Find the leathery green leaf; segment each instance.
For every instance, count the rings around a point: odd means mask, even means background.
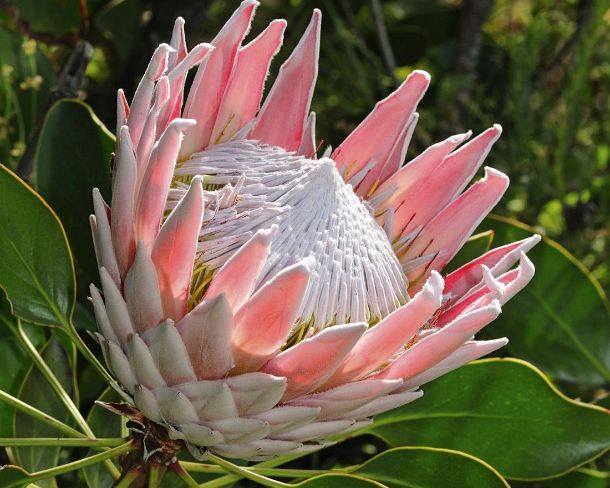
[[[510,486],[496,470],[486,463],[474,457],[458,451],[426,447],[403,447],[388,450],[376,456],[351,473],[381,482],[391,488],[408,488],[424,486],[433,486],[462,487],[470,486],[480,488],[505,488]]]
[[[489,463],[506,478],[531,480],[558,476],[597,457],[610,448],[610,416],[607,410],[568,399],[556,389],[540,371],[522,360],[493,358],[470,363],[424,386],[424,396],[416,402],[376,417],[372,426],[360,431],[375,434],[393,446],[413,445],[446,448],[464,452]]]
[[[68,328],[75,300],[74,269],[68,243],[62,225],[53,211],[44,200],[7,168],[0,165],[0,251],[0,286],[6,292],[13,314],[29,322],[58,325]]]
[[[89,106],[79,100],[65,99],[55,103],[45,117],[37,147],[35,160],[38,192],[52,207],[63,223],[77,264],[83,269],[90,281],[97,281],[98,273],[89,223],[89,215],[93,213],[92,188],[98,187],[103,195],[109,202],[111,181],[110,172],[110,157],[114,147],[114,137],[95,115]]]

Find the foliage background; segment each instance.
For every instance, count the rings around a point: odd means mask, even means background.
[[[318,120],[318,138],[335,147],[369,111],[416,67],[432,73],[432,85],[419,108],[420,120],[409,150],[409,157],[449,135],[471,129],[476,133],[496,122],[502,124],[505,132],[487,161],[511,176],[511,187],[495,211],[499,215],[516,218],[562,244],[579,259],[607,294],[610,290],[610,54],[610,4],[608,0],[262,0],[252,31],[259,32],[272,18],[285,18],[289,24],[284,47],[273,63],[268,88],[278,68],[300,36],[315,6],[324,11],[319,77],[313,104]],[[85,99],[105,126],[114,127],[116,89],[124,87],[129,100],[155,46],[169,38],[175,16],[186,18],[188,44],[211,40],[239,2],[228,0],[2,0],[0,4],[0,160],[41,190],[36,156],[42,125],[54,102],[63,97]],[[324,459],[310,457],[307,468],[361,462],[382,448],[383,442],[371,436],[343,443],[341,447],[325,451]],[[550,366],[545,370],[558,380],[565,393],[607,406],[608,378],[589,381],[575,370],[562,375]],[[87,280],[96,280],[91,264],[74,249],[79,265],[78,296],[85,296]],[[101,385],[92,380],[80,393],[83,404],[90,403],[100,392]],[[572,323],[573,328],[599,328],[590,338],[610,327],[602,313],[600,323]],[[81,328],[90,327],[90,313],[81,309]],[[608,342],[601,342],[599,356],[609,357]],[[607,460],[591,467],[608,470]],[[89,144],[75,136],[74,145]],[[580,486],[573,479],[564,486]],[[91,186],[82,184],[87,195]],[[75,179],[68,174],[66,184]],[[79,181],[88,182],[86,173]],[[578,311],[579,303],[569,304]]]

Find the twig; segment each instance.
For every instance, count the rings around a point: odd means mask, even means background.
[[[371,0],[371,5],[376,29],[384,63],[395,85],[398,83],[395,72],[396,70],[396,61],[389,39],[381,7],[379,0]]]

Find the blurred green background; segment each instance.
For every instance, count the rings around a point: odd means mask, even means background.
[[[419,109],[421,117],[409,151],[411,156],[448,135],[472,128],[477,133],[497,121],[506,130],[487,161],[511,176],[510,190],[495,211],[499,214],[515,217],[562,243],[593,272],[607,292],[610,288],[610,145],[610,2],[606,0],[283,0],[262,0],[252,32],[258,32],[271,18],[284,17],[289,23],[285,45],[274,62],[272,74],[301,35],[314,7],[322,9],[324,16],[319,78],[313,104],[318,116],[318,138],[334,146],[366,115],[376,101],[387,94],[416,67],[430,71],[434,80]],[[169,38],[174,18],[180,14],[186,19],[188,44],[211,40],[239,2],[228,0],[43,0],[5,0],[0,2],[0,160],[30,179],[37,128],[54,100],[63,96],[85,98],[104,123],[113,127],[116,89],[124,87],[129,99],[155,45]]]
[[[486,162],[510,175],[512,183],[495,214],[516,218],[564,245],[610,293],[610,0],[261,0],[250,38],[274,18],[285,18],[289,24],[283,49],[274,61],[267,87],[302,33],[315,6],[324,12],[319,77],[313,103],[317,116],[317,138],[336,147],[380,99],[390,93],[414,68],[424,69],[432,73],[432,85],[419,107],[420,117],[409,151],[410,158],[446,136],[471,129],[476,133],[498,122],[505,130]],[[116,90],[122,86],[130,100],[153,50],[161,42],[168,41],[176,15],[185,17],[188,46],[212,39],[239,3],[235,0],[0,0],[0,160],[29,182],[55,207],[66,228],[78,265],[78,302],[75,321],[80,330],[95,328],[85,299],[89,281],[97,279],[87,224],[91,187],[97,184],[106,195],[109,191],[106,155],[113,143],[75,103],[48,113],[58,99],[83,98],[107,127],[115,127]],[[533,283],[508,306],[493,328],[492,337],[510,336],[509,354],[535,362],[571,396],[609,408],[610,362],[609,303],[597,288],[597,283],[557,247],[546,242],[531,253],[539,271]],[[361,462],[384,447],[381,440],[367,435],[314,455],[304,468]],[[82,403],[88,408],[104,387],[88,368],[79,373]],[[531,233],[501,221],[489,221],[500,244]],[[602,486],[608,479],[589,485],[578,479],[582,471],[543,486]],[[481,241],[473,241],[462,257],[482,251]],[[597,468],[608,471],[608,456],[597,462]],[[72,163],[70,144],[81,149]],[[74,113],[86,116],[83,123],[75,117],[61,118]],[[41,131],[45,119],[54,131]],[[82,486],[77,479],[61,486]],[[447,389],[439,390],[437,399],[446,396]],[[92,171],[80,163],[90,159]],[[432,386],[425,393],[434,402]]]

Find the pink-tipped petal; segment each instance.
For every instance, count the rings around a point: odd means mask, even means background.
[[[373,377],[379,379],[407,379],[418,375],[437,364],[463,344],[477,332],[496,318],[501,312],[500,305],[496,300],[489,305],[459,317],[454,322],[422,339],[406,351],[385,369]]]
[[[443,280],[439,273],[433,272],[421,291],[414,296],[407,304],[397,309],[373,327],[368,329],[347,356],[325,387],[330,387],[342,384],[352,380],[362,378],[381,365],[402,348],[432,316],[441,305],[443,290]]]
[[[304,130],[302,139],[297,154],[305,157],[311,159],[315,159],[317,147],[316,146],[315,132],[316,120],[316,116],[315,112],[311,112],[308,117],[306,123]]]
[[[460,367],[468,362],[476,360],[497,350],[504,346],[509,342],[507,338],[502,338],[486,341],[468,341],[440,362],[433,367],[405,381],[402,385],[401,390],[411,389],[424,384]]]
[[[464,265],[448,275],[445,280],[445,293],[452,300],[458,299],[474,287],[480,283],[483,278],[481,265],[487,266],[496,277],[508,270],[519,260],[521,252],[527,252],[533,248],[542,238],[538,235],[534,235],[525,239],[518,241],[493,249],[476,259]]]
[[[284,397],[284,402],[314,390],[328,380],[357,341],[367,329],[367,325],[362,323],[338,325],[326,329],[311,338],[301,341],[294,346],[282,352],[263,367],[261,371],[278,376],[285,376],[288,380],[288,387]]]
[[[535,272],[535,267],[523,251],[521,251],[520,262],[518,267],[503,274],[498,277],[494,277],[490,269],[482,264],[483,285],[478,287],[455,304],[444,311],[436,318],[436,325],[440,327],[453,320],[461,314],[481,307],[487,305],[493,300],[498,300],[501,305],[505,304],[509,300],[525,287],[529,283],[533,277]]]
[[[127,119],[129,112],[129,105],[125,96],[123,89],[119,89],[117,92],[117,111],[116,128],[115,133],[118,134],[121,127],[127,123]]]
[[[200,43],[193,48],[177,65],[171,68],[167,75],[170,85],[170,94],[168,102],[161,111],[157,120],[157,133],[162,133],[173,119],[180,117],[182,108],[184,91],[184,86],[189,70],[200,63],[204,63],[208,54],[215,48],[210,44],[204,43]]]
[[[386,98],[376,104],[373,110],[361,123],[341,144],[334,152],[332,157],[336,162],[340,172],[346,171],[344,178],[348,179],[367,165],[372,159],[383,167],[397,141],[404,132],[417,105],[429,85],[430,78],[429,74],[423,71],[415,70],[400,87]]]
[[[124,286],[124,294],[129,311],[135,327],[138,333],[142,334],[147,330],[158,325],[163,318],[163,312],[157,274],[149,252],[145,245],[141,241],[137,247],[134,261],[125,279]]]
[[[273,226],[269,229],[260,230],[235,253],[222,267],[216,274],[206,293],[205,299],[208,300],[224,293],[231,309],[237,312],[249,298],[252,293],[257,279],[266,261],[273,236],[277,231],[277,226]]]
[[[371,178],[371,183],[370,188],[367,184],[366,192],[369,193],[374,182],[381,184],[384,182],[398,171],[405,159],[407,153],[408,147],[419,118],[419,115],[416,111],[412,116],[402,133],[397,140],[385,164],[380,170],[379,176],[376,181]]]
[[[99,268],[104,267],[112,278],[117,286],[120,284],[121,280],[117,261],[112,241],[112,234],[108,214],[108,208],[98,189],[94,187],[93,192],[94,215],[90,220],[96,255]]]
[[[260,105],[265,81],[271,61],[282,45],[284,31],[286,27],[286,20],[274,20],[258,37],[238,51],[237,59],[221,104],[212,134],[211,141],[215,144],[229,140],[249,121],[255,117]]]
[[[197,245],[203,214],[203,194],[201,177],[197,176],[192,181],[189,190],[166,220],[155,241],[152,252],[152,259],[157,271],[161,295],[165,316],[177,321],[186,314],[190,283]]]
[[[321,12],[315,8],[311,21],[299,43],[286,61],[281,67],[278,75],[259,113],[249,138],[267,144],[281,147],[288,151],[296,151],[300,146],[303,136],[306,119],[308,115],[318,71]]]
[[[117,142],[117,154],[115,160],[115,172],[113,180],[111,225],[112,231],[112,239],[121,276],[124,276],[132,262],[135,252],[134,203],[134,196],[137,174],[136,160],[128,126],[122,126],[119,132]]]
[[[382,204],[375,210],[382,211],[390,208],[397,209],[402,201],[408,193],[409,189],[418,182],[423,180],[437,168],[449,153],[470,137],[471,132],[452,136],[443,141],[429,147],[416,157],[389,177],[375,190],[374,195],[379,195],[388,194],[387,198],[383,199]]]
[[[402,131],[398,136],[395,143],[386,159],[378,161],[366,174],[362,181],[358,183],[354,191],[363,198],[370,198],[379,184],[397,171],[404,160],[407,152],[409,143],[419,117],[419,115],[416,111],[405,125]]]
[[[185,26],[185,20],[181,17],[177,17],[173,27],[170,45],[173,50],[169,53],[168,60],[168,68],[172,69],[187,56],[187,49],[184,26]]]
[[[279,273],[248,300],[236,315],[235,325],[232,336],[233,350],[237,372],[255,371],[277,353],[286,340],[296,319],[309,279],[309,268],[304,264],[297,264],[286,268]]]
[[[485,177],[476,183],[433,218],[424,228],[403,256],[398,257],[402,263],[406,263],[421,256],[428,255],[436,256],[424,266],[410,270],[407,274],[409,281],[413,283],[426,277],[431,270],[441,270],[454,256],[482,220],[497,203],[508,186],[509,180],[506,175],[492,168],[485,168]]]
[[[156,86],[153,105],[148,113],[136,151],[137,171],[138,176],[136,188],[140,185],[148,165],[153,147],[158,134],[157,129],[157,121],[161,110],[164,109],[168,102],[170,94],[170,85],[167,76],[162,76],[159,80]]]
[[[166,70],[168,54],[173,50],[168,44],[161,44],[154,52],[145,73],[140,82],[134,95],[127,120],[133,145],[137,147],[146,118],[150,107],[156,80],[160,78]]]
[[[187,156],[209,145],[212,132],[221,102],[234,66],[237,51],[248,30],[258,2],[253,0],[244,0],[216,37],[211,43],[215,48],[209,55],[205,64],[200,65],[188,96],[184,111],[185,117],[197,120],[197,125],[186,134],[184,143],[180,153],[182,157]]]
[[[500,125],[495,125],[445,158],[441,164],[410,188],[402,199],[399,207],[394,211],[394,230],[392,238],[396,238],[401,234],[407,234],[430,221],[438,212],[449,204],[460,194],[482,163],[489,152],[493,144],[499,137],[501,133]]]
[[[184,131],[193,126],[195,122],[191,120],[181,119],[175,119],[169,125],[153,149],[148,167],[144,176],[137,199],[137,203],[135,215],[136,221],[136,238],[143,241],[150,249],[159,231],[159,227],[164,210],[176,160]]]
[[[224,294],[221,294],[212,299],[207,299],[200,303],[177,323],[176,327],[180,334],[187,349],[189,357],[198,379],[215,379],[224,377],[234,364],[231,343],[231,331],[233,327],[233,315]]]

